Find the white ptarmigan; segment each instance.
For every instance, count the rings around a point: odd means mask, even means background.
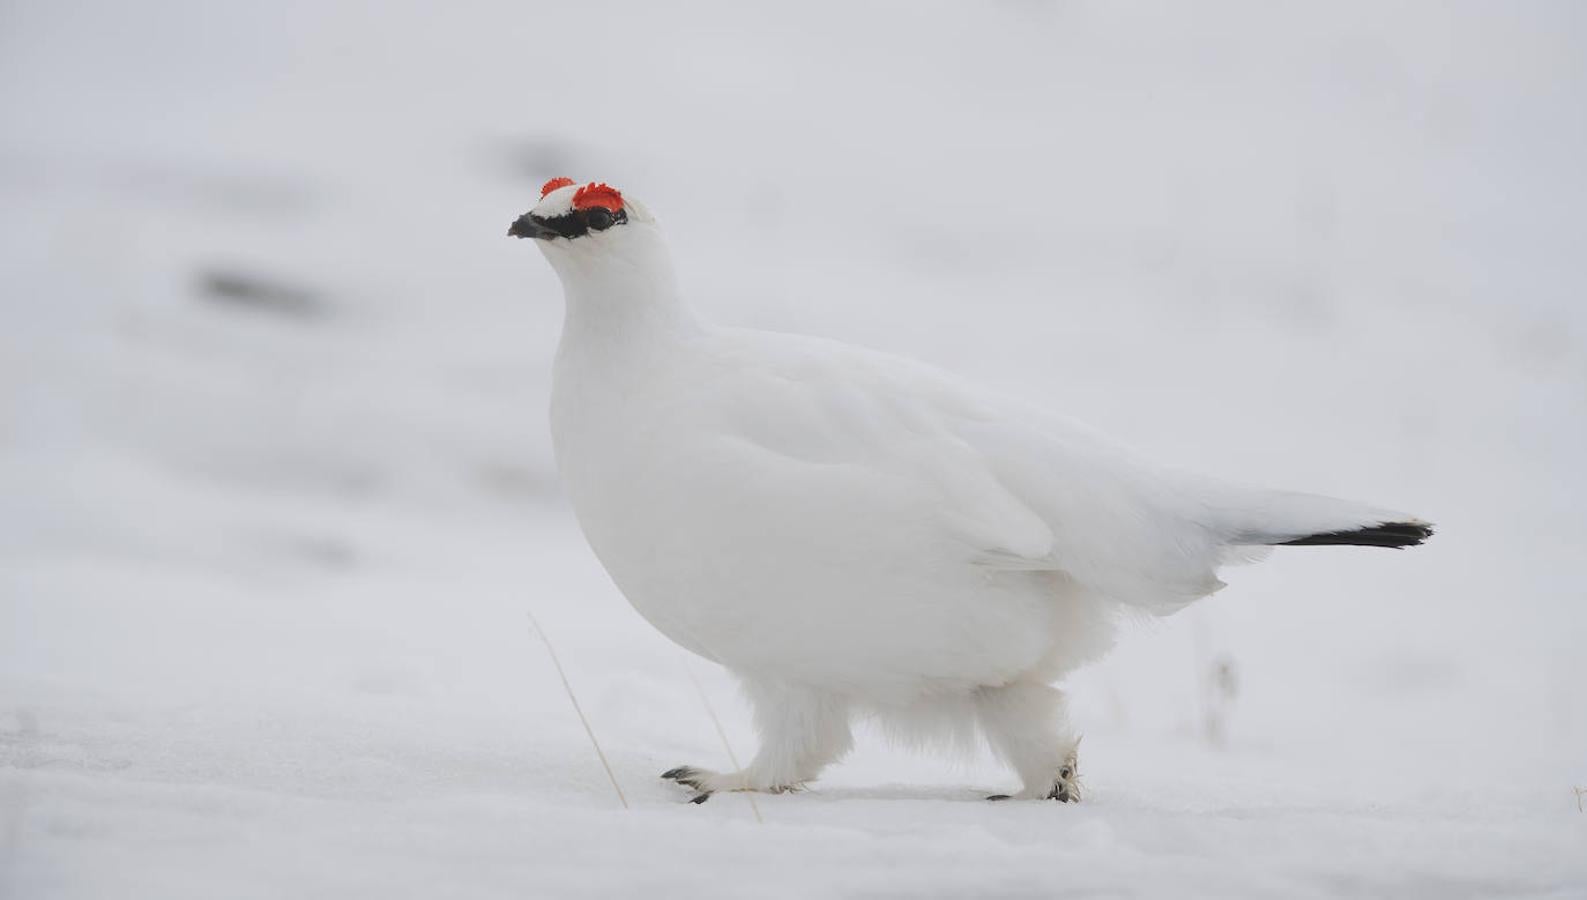
[[[710,325],[693,314],[678,289],[661,230],[643,205],[605,185],[548,181],[535,208],[512,223],[509,235],[534,239],[563,282],[567,314],[554,366],[550,420],[556,458],[581,526],[595,553],[632,606],[669,639],[735,673],[752,703],[762,746],[746,770],[726,774],[682,766],[662,776],[695,788],[697,803],[719,790],[785,791],[809,781],[851,748],[850,718],[868,714],[903,732],[980,733],[1024,783],[1018,797],[1078,801],[1076,742],[1054,681],[1110,647],[1115,616],[1124,607],[1167,615],[1220,588],[1218,567],[1272,545],[1338,544],[1397,547],[1419,544],[1432,533],[1428,523],[1395,512],[1316,496],[1243,487],[1150,464],[1081,424],[968,385],[925,365],[827,340]]]

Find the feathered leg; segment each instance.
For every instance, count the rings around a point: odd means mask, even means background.
[[[762,744],[750,765],[740,772],[721,773],[685,766],[664,772],[662,777],[694,788],[699,792],[691,801],[700,804],[716,791],[750,790],[777,793],[795,789],[816,778],[826,766],[844,756],[852,747],[849,705],[843,699],[829,693],[793,685],[745,678],[742,685],[754,708],[754,719]]]
[[[1061,691],[1043,683],[1017,682],[1000,687],[979,689],[975,696],[977,720],[994,752],[1020,775],[1024,787],[1015,797],[1026,799],[1056,799],[1062,802],[1076,802],[1080,799],[1077,763],[1078,738],[1070,729],[1065,711],[1065,698]],[[1008,795],[995,795],[992,799],[1006,799]]]

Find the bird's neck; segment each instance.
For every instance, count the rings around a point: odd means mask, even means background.
[[[662,342],[696,332],[702,327],[679,293],[669,254],[659,240],[635,243],[620,254],[569,256],[553,261],[563,282],[566,301],[563,343],[599,347]]]

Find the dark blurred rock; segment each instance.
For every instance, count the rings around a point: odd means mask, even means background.
[[[199,271],[199,293],[204,300],[224,306],[250,309],[295,319],[318,319],[328,314],[329,307],[318,292],[304,286],[277,280],[265,275],[226,268],[212,268]]]

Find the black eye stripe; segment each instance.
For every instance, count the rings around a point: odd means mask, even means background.
[[[536,216],[532,218],[540,224],[555,231],[558,235],[570,239],[585,235],[593,231],[600,231],[618,224],[625,224],[628,220],[625,210],[619,210],[614,213],[602,207],[593,207],[583,210],[573,210],[568,213],[550,218]]]

